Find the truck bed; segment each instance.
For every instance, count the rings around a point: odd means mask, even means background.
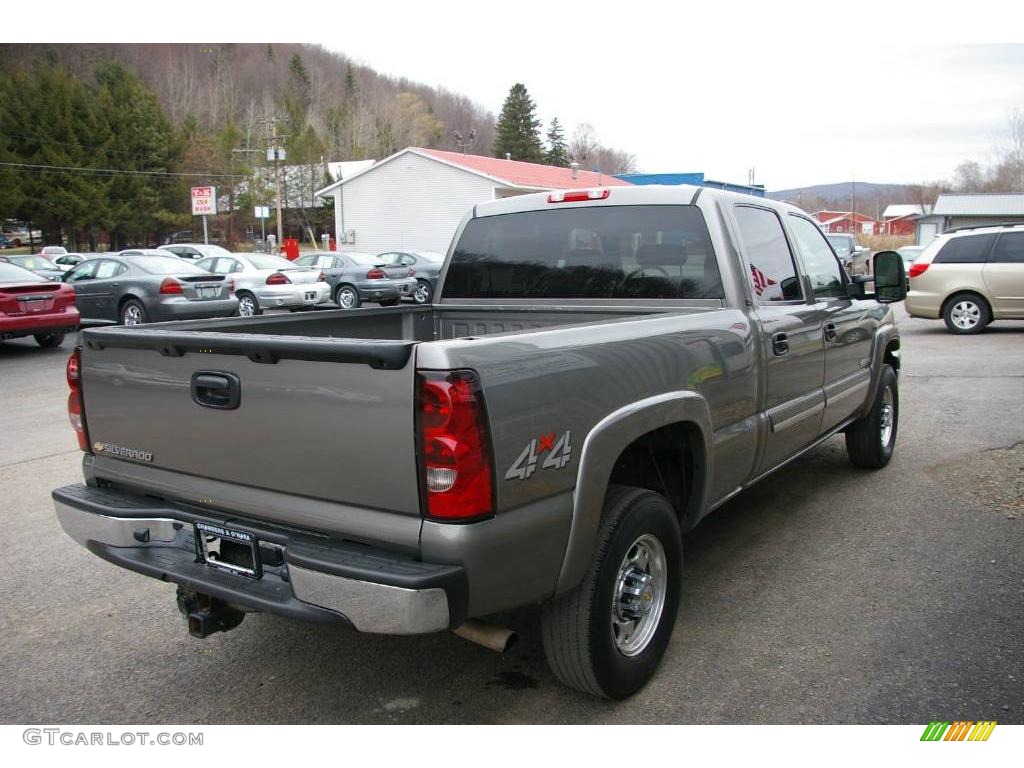
[[[89,329],[82,333],[83,392],[96,474],[150,492],[159,486],[204,504],[262,515],[245,488],[266,490],[261,497],[267,518],[327,532],[352,529],[360,510],[377,510],[401,517],[420,517],[414,425],[416,345],[433,341],[624,321],[649,312],[645,309],[472,307],[463,309],[433,306],[322,312]],[[198,375],[232,375],[238,382],[240,401],[235,408],[199,407],[195,388]],[[300,519],[288,511],[287,495],[306,497],[305,510],[319,510]],[[125,461],[125,449],[151,455],[148,461]]]

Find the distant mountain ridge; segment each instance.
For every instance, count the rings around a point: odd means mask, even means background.
[[[855,192],[858,204],[879,199],[883,199],[889,202],[912,201],[911,185],[901,184],[884,184],[856,181],[850,181],[788,189],[768,191],[767,196],[773,199],[799,204],[801,200],[807,202],[818,201],[833,205],[838,209],[848,210],[851,196]]]

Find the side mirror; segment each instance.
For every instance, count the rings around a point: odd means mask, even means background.
[[[874,255],[874,264],[875,299],[881,303],[893,303],[901,301],[906,297],[907,289],[907,281],[904,263],[901,256],[895,251],[882,251]]]

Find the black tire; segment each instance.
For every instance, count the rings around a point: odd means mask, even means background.
[[[991,321],[991,312],[985,299],[977,294],[968,292],[963,292],[954,295],[947,300],[943,308],[943,319],[948,330],[952,333],[960,335],[980,334]]]
[[[239,302],[238,316],[247,317],[260,315],[264,312],[256,296],[248,291],[235,292]]]
[[[343,284],[337,287],[334,296],[335,302],[341,309],[355,309],[360,307],[362,302],[357,289],[353,285]],[[343,300],[345,296],[351,297],[346,304]]]
[[[682,540],[675,511],[664,496],[646,489],[623,486],[611,486],[605,500],[602,523],[593,560],[582,582],[576,589],[546,605],[542,617],[542,640],[549,667],[562,683],[583,692],[612,699],[626,699],[646,684],[656,671],[673,631],[680,597],[682,572]],[[613,616],[620,573],[626,557],[645,536],[655,538],[663,550],[664,600],[660,614],[652,621],[652,633],[643,645],[633,650],[632,656],[624,653],[616,639]],[[657,591],[651,593],[656,607]]]
[[[414,291],[413,297],[415,302],[418,304],[429,304],[432,299],[433,289],[428,281],[421,279],[417,281],[417,287]]]
[[[58,334],[36,334],[34,337],[38,345],[43,348],[55,348],[60,346],[63,342],[65,338],[65,334],[62,333]]]
[[[128,325],[143,324],[148,322],[148,315],[143,304],[138,300],[133,298],[126,301],[122,304],[119,313],[119,317],[122,325]]]
[[[845,434],[846,446],[850,460],[856,467],[877,469],[885,466],[891,458],[894,449],[898,428],[899,404],[898,379],[892,367],[884,364],[872,408],[866,415],[846,428]],[[888,404],[890,411],[891,429],[887,439],[883,441],[883,411]],[[891,393],[890,402],[886,402],[886,391]]]

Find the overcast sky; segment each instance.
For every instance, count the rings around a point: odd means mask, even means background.
[[[849,180],[908,183],[949,178],[962,159],[993,163],[1014,107],[1024,109],[1024,45],[919,44],[912,41],[936,38],[926,31],[912,36],[915,15],[881,15],[881,33],[872,35],[871,9],[837,21],[795,13],[787,20],[777,4],[755,11],[730,5],[726,13],[696,18],[675,4],[644,8],[642,3],[549,3],[531,32],[495,18],[481,22],[479,6],[445,6],[440,20],[434,4],[406,9],[400,25],[375,23],[375,11],[354,12],[345,34],[316,41],[386,72],[462,92],[497,114],[511,84],[525,83],[545,124],[556,115],[569,131],[581,121],[592,122],[602,143],[634,153],[641,172],[704,172],[709,178],[745,182],[753,166],[757,181],[773,189]],[[502,3],[504,16],[523,21],[515,5]]]
[[[862,0],[850,5],[823,4],[818,0],[709,0],[688,3],[642,0],[513,0],[440,3],[423,0],[307,0],[300,10],[271,0],[210,4],[188,10],[189,24],[166,24],[163,4],[136,4],[129,16],[112,0],[93,0],[85,5],[67,1],[42,24],[19,29],[19,39],[143,42],[308,42],[341,52],[384,72],[461,92],[497,114],[513,82],[525,83],[546,125],[556,115],[570,132],[579,122],[591,121],[603,143],[635,154],[639,170],[647,172],[704,172],[709,178],[745,182],[753,165],[757,181],[773,189],[849,180],[896,183],[948,179],[964,158],[992,164],[1014,108],[1024,109],[1024,45],[977,45],[984,40],[1021,38],[1024,25],[1022,3],[1003,0],[939,0],[901,4],[886,0]]]

